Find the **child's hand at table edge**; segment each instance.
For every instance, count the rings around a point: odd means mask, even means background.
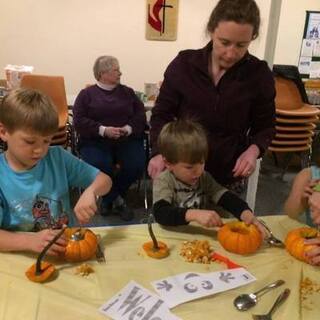
[[[305,255],[309,262],[313,265],[320,265],[320,238],[316,238],[312,239],[309,239],[304,241],[305,244],[310,245],[314,245],[317,246],[313,248],[305,253]]]
[[[240,218],[246,225],[254,224],[257,227],[261,234],[264,240],[268,235],[268,233],[264,226],[263,226],[255,216],[251,210],[245,210],[241,213]]]
[[[221,227],[223,224],[221,218],[218,213],[213,210],[193,209],[188,209],[185,215],[185,218],[187,222],[195,221],[201,225],[205,227]]]
[[[93,191],[89,188],[87,188],[81,195],[79,199],[74,208],[74,211],[77,218],[80,224],[84,224],[88,223],[93,216],[94,216],[97,211],[96,197]]]
[[[31,251],[38,253],[40,253],[53,238],[54,238],[56,234],[60,232],[60,229],[45,229],[40,231],[33,233],[34,232],[26,233],[28,244],[29,247]],[[48,249],[47,253],[48,255],[53,256],[58,256],[64,253],[65,252],[65,248],[67,244],[67,241],[63,235]]]

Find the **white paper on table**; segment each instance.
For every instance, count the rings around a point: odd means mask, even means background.
[[[156,319],[161,320],[182,320],[171,313],[164,301],[157,296],[141,286],[134,281],[130,281],[121,291],[102,305],[99,309],[100,312],[116,320],[129,320],[131,319],[148,320]]]
[[[311,59],[313,58],[309,57],[303,57],[301,56],[299,60],[299,64],[298,69],[299,69],[299,73],[304,74],[308,74],[310,73]]]
[[[315,57],[320,57],[320,40],[314,40],[313,53],[312,55]]]
[[[177,275],[155,281],[151,283],[155,290],[171,309],[172,308],[182,303],[217,293],[229,290],[252,282],[257,279],[244,268],[238,268],[236,269],[229,269],[217,272],[207,273],[194,273],[190,272]]]
[[[310,69],[309,76],[311,78],[319,78],[320,76],[320,61],[312,61],[310,65]]]
[[[315,41],[313,40],[307,39],[303,39],[302,44],[301,52],[301,56],[308,57],[312,57],[313,53],[314,45]]]

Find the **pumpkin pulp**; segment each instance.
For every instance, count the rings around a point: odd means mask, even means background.
[[[303,243],[307,239],[311,239],[316,238],[320,236],[319,232],[316,229],[308,227],[301,227],[303,228],[298,228],[290,231],[287,236],[285,242],[286,249],[291,255],[299,260],[309,263],[308,259],[305,255],[306,252],[316,247],[315,245],[310,245]]]

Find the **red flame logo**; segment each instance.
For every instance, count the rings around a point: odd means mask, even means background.
[[[161,34],[165,32],[165,19],[166,9],[169,8],[173,8],[173,6],[171,5],[166,5],[166,0],[158,0],[153,4],[152,9],[152,16],[150,13],[151,9],[149,4],[148,7],[148,22],[152,28],[160,32],[160,34]],[[160,18],[160,12],[162,9],[162,18]]]

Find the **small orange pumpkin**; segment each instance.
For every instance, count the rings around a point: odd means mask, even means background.
[[[299,260],[309,263],[308,259],[305,257],[305,253],[315,247],[317,246],[313,245],[306,245],[303,240],[319,237],[320,235],[316,229],[308,227],[302,227],[290,231],[287,235],[285,242],[286,249],[291,255]]]
[[[64,257],[67,261],[74,262],[84,261],[90,259],[95,255],[97,248],[98,240],[96,235],[92,231],[88,229],[78,228],[66,228],[65,233],[64,232],[65,237],[68,242],[65,251]]]
[[[155,250],[154,245],[153,241],[151,241],[143,244],[143,248],[147,255],[153,258],[160,259],[167,257],[169,254],[169,250],[167,246],[164,242],[158,241],[157,240],[158,246],[160,248],[156,249]]]
[[[252,224],[247,225],[243,222],[239,221],[233,221],[225,224],[218,232],[218,240],[224,249],[233,253],[240,254],[248,254],[253,253],[257,251],[261,244],[263,239],[261,234],[256,226]]]
[[[36,264],[33,264],[25,273],[29,280],[36,282],[42,283],[49,279],[55,272],[55,266],[50,263],[45,261],[41,261],[41,272],[38,276],[36,273]]]

